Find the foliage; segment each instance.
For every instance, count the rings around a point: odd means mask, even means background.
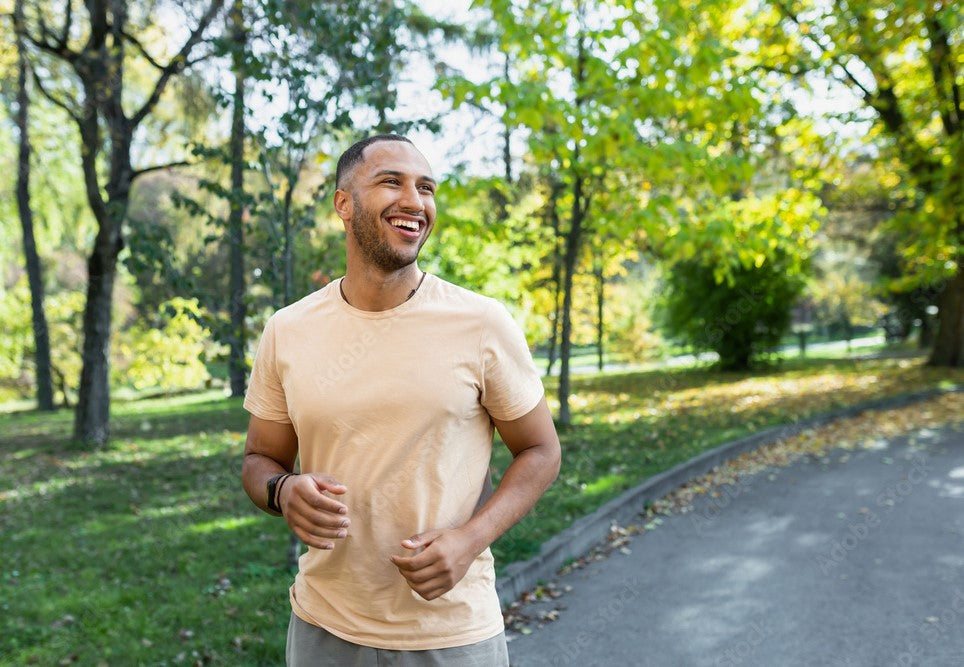
[[[11,288],[0,291],[0,322],[3,322],[4,334],[0,339],[0,387],[6,389],[19,388],[21,392],[28,393],[30,384],[22,386],[25,362],[28,358],[32,339],[32,328],[29,313],[29,288],[25,276]]]
[[[663,324],[671,335],[679,336],[696,348],[717,351],[723,369],[746,369],[753,356],[765,352],[778,342],[789,326],[791,307],[803,289],[813,249],[813,238],[820,212],[819,201],[797,190],[790,190],[778,196],[749,197],[725,203],[688,227],[682,227],[666,241],[670,255],[679,258],[664,269]]]
[[[964,22],[957,3],[910,0],[895,5],[874,0],[852,0],[845,3],[823,3],[812,0],[776,1],[758,4],[745,45],[760,67],[805,85],[817,80],[829,83],[832,93],[848,95],[854,102],[842,120],[863,120],[869,146],[863,152],[882,163],[895,163],[886,187],[897,189],[910,206],[899,209],[889,225],[899,234],[904,274],[919,286],[939,285],[940,326],[931,359],[934,364],[957,365],[964,363],[964,330],[961,325],[964,302],[964,275],[961,264],[964,252],[964,162],[960,158],[964,140],[964,104],[961,44],[964,37]]]
[[[659,356],[662,345],[662,340],[656,331],[651,316],[651,312],[656,301],[657,284],[654,271],[644,279],[635,279],[615,284],[609,287],[610,294],[607,301],[610,305],[609,319],[610,323],[606,330],[607,342],[610,350],[626,361],[636,363]]]
[[[752,80],[735,73],[742,70],[735,51],[720,36],[735,34],[740,26],[739,5],[725,0],[691,2],[651,2],[641,11],[638,3],[621,0],[600,3],[560,0],[521,3],[510,0],[490,0],[476,4],[485,15],[481,28],[505,60],[504,70],[480,83],[458,75],[443,78],[438,86],[455,104],[497,109],[508,130],[526,135],[529,159],[550,194],[547,198],[556,237],[546,249],[544,264],[553,269],[549,285],[557,291],[546,300],[561,342],[560,423],[568,424],[568,357],[580,317],[574,303],[580,275],[592,272],[606,280],[610,268],[629,260],[641,244],[658,245],[667,234],[668,221],[678,218],[680,208],[701,200],[727,196],[752,173],[744,153],[728,150],[743,128],[753,126],[761,106],[752,94]],[[593,249],[586,259],[584,245]]]
[[[759,265],[730,271],[728,280],[718,282],[715,275],[716,267],[700,258],[679,261],[667,272],[662,306],[664,326],[669,334],[681,338],[698,350],[713,350],[718,354],[720,367],[725,370],[747,369],[753,357],[767,352],[777,345],[790,326],[790,309],[803,289],[804,283],[801,277],[788,272],[788,262],[778,257]]]
[[[113,360],[112,385],[117,388],[176,390],[197,388],[210,379],[204,362],[212,351],[210,332],[199,323],[204,314],[195,300],[176,297],[161,305],[153,322],[137,317],[129,327],[122,327],[116,334],[116,344],[112,349]],[[46,310],[48,316],[54,386],[63,405],[75,401],[82,366],[79,335],[84,303],[84,294],[77,290],[58,290],[47,295]],[[33,338],[30,320],[29,295],[26,278],[22,277],[12,288],[0,294],[0,318],[6,329],[0,345],[0,386],[15,392],[16,396],[28,395],[31,383]],[[115,316],[122,320],[126,301],[122,297],[115,305]]]
[[[26,276],[22,276],[13,287],[0,293],[0,320],[4,326],[4,335],[0,341],[0,386],[9,390],[18,398],[30,395],[33,382],[33,331],[31,322],[30,295]],[[61,403],[69,404],[74,396],[78,385],[81,367],[80,351],[78,335],[84,300],[81,292],[70,290],[59,290],[46,296],[45,307],[48,321],[53,381],[55,390],[60,392]]]
[[[136,389],[157,388],[164,390],[198,388],[211,379],[205,364],[211,332],[201,324],[203,313],[196,300],[176,297],[160,305],[156,327],[140,319],[124,332],[117,345],[118,362],[113,365],[115,384],[124,383]]]
[[[843,255],[834,261],[820,262],[820,275],[810,284],[808,292],[812,296],[816,310],[816,319],[831,329],[835,329],[848,340],[852,337],[854,327],[872,327],[877,325],[886,312],[886,306],[876,298],[871,280],[860,275],[857,267],[858,263],[853,256]]]

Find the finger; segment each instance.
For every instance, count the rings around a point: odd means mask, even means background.
[[[351,524],[351,520],[343,514],[338,514],[326,511],[319,511],[310,506],[302,506],[300,507],[293,507],[288,514],[294,519],[304,521],[312,525],[323,528],[336,530],[342,528],[348,528]]]
[[[409,549],[415,549],[429,546],[433,542],[441,535],[441,531],[436,530],[418,534],[401,541],[402,546]]]
[[[424,551],[419,554],[409,557],[391,556],[391,560],[399,569],[411,572],[421,570],[430,566],[436,562],[437,557],[433,552]]]
[[[335,545],[333,540],[325,539],[313,535],[301,529],[293,529],[293,531],[303,543],[310,547],[325,550],[333,550]]]
[[[297,528],[310,535],[318,539],[342,539],[348,536],[348,532],[346,528],[327,529],[321,529],[313,524],[297,524]]]
[[[418,568],[412,565],[412,561],[415,557],[403,557],[392,555],[390,559],[403,574],[417,569]]]
[[[426,600],[432,600],[437,598],[449,591],[450,587],[443,585],[430,584],[432,585],[425,585],[421,586],[417,589],[413,588],[413,590]]]
[[[320,487],[313,478],[306,479],[304,475],[298,475],[291,486],[290,490],[286,492],[282,498],[283,506],[287,500],[287,504],[297,503],[299,499],[307,504],[320,510],[343,514],[347,514],[347,506],[323,493],[325,489]]]
[[[302,496],[306,503],[319,510],[336,514],[347,514],[347,506],[340,502],[322,494],[317,492],[311,492]]]
[[[440,577],[442,573],[436,568],[429,568],[424,570],[400,572],[413,588],[417,587],[423,587],[432,581]]]
[[[329,538],[338,538],[348,536],[350,521],[342,516],[323,513],[304,513],[288,512],[285,518],[292,529],[299,529],[312,535]]]
[[[319,489],[328,491],[337,494],[343,494],[347,492],[347,487],[339,481],[330,475],[317,473],[312,473],[311,477]]]

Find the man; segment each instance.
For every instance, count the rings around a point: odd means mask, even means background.
[[[245,405],[251,415],[242,473],[243,487],[257,507],[282,516],[307,547],[289,595],[292,607],[286,654],[288,665],[509,665],[489,545],[526,514],[559,473],[560,447],[538,375],[521,333],[502,305],[422,272],[415,261],[435,222],[435,182],[426,159],[405,137],[380,134],[353,145],[338,160],[334,206],[346,229],[347,270],[345,276],[277,313],[267,323],[255,361]],[[496,492],[484,500],[494,426],[514,456]],[[299,455],[301,474],[290,474]]]

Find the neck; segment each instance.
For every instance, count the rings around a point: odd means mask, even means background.
[[[341,294],[351,306],[360,310],[376,312],[392,309],[408,300],[419,286],[424,275],[415,262],[397,271],[387,273],[375,269],[349,264],[345,277],[341,282]]]

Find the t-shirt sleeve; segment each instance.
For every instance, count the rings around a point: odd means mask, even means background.
[[[533,409],[544,396],[544,388],[523,334],[504,306],[494,302],[488,311],[481,338],[482,386],[480,401],[493,418],[503,421],[509,421],[522,417]]]
[[[267,322],[256,353],[243,406],[248,412],[261,419],[283,423],[291,423],[283,384],[277,370],[275,320],[272,316]]]

